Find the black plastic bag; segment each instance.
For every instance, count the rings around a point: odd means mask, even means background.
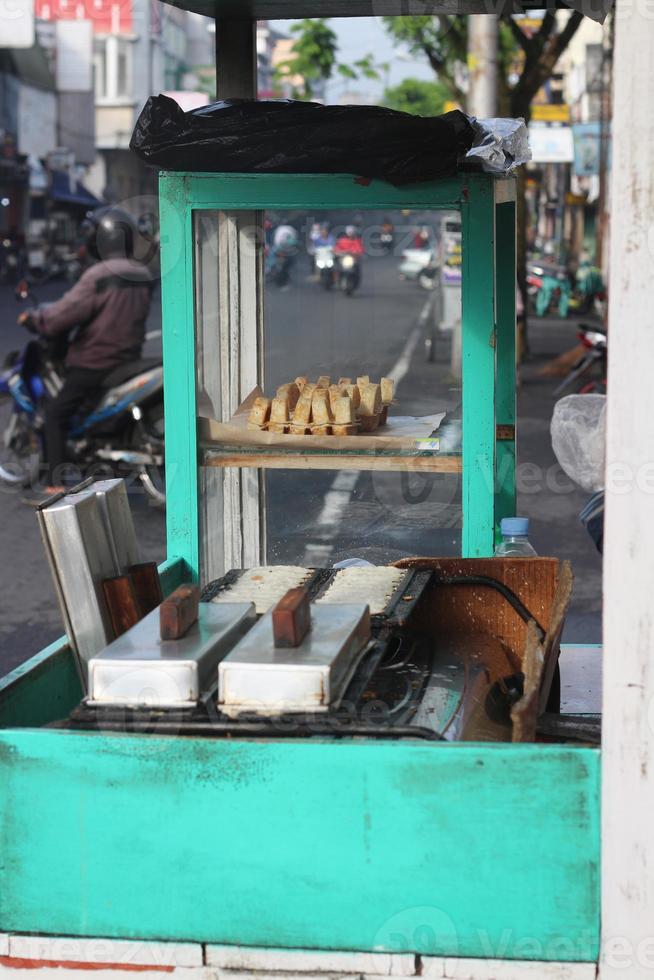
[[[143,160],[162,169],[201,172],[286,173],[348,173],[367,178],[378,178],[400,185],[453,174],[473,142],[473,129],[465,114],[457,110],[441,116],[421,117],[376,106],[325,106],[315,103],[285,100],[273,101],[236,100],[217,102],[185,113],[173,99],[160,95],[149,98],[136,123],[129,147]]]

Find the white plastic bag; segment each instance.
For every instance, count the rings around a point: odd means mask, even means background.
[[[484,171],[497,174],[506,174],[531,159],[528,129],[523,118],[495,118],[480,120],[469,116],[475,135],[473,146],[466,155],[467,159],[478,163]]]
[[[593,493],[603,488],[605,483],[606,396],[597,394],[572,394],[556,402],[550,427],[553,450],[560,465],[567,476],[589,493]]]

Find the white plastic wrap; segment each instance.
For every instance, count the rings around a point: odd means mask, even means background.
[[[523,118],[494,118],[483,120],[469,117],[475,133],[474,145],[466,155],[466,159],[479,164],[484,171],[497,174],[508,174],[516,167],[529,161],[531,157],[528,129]]]
[[[574,394],[563,398],[556,403],[551,423],[552,446],[557,459],[567,476],[589,493],[603,489],[605,481],[606,396],[595,394],[578,395]]]

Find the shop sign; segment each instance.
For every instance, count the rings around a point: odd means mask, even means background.
[[[572,127],[563,125],[549,125],[541,123],[532,123],[529,127],[529,139],[533,163],[571,163],[574,159],[574,148]]]
[[[562,123],[566,124],[570,122],[570,106],[566,104],[533,104],[531,110],[531,117],[532,121],[537,122]]]
[[[599,122],[577,124],[573,127],[574,145],[574,171],[577,176],[599,176],[600,168],[601,126]],[[611,145],[610,136],[610,129],[607,125],[606,129],[607,149],[607,169],[610,168]]]
[[[585,206],[587,202],[587,198],[586,195],[580,194],[575,194],[571,192],[567,192],[565,196],[565,203],[570,206]]]
[[[0,6],[0,48],[32,48],[35,42],[35,29],[34,0],[6,0]]]
[[[20,83],[18,94],[18,153],[44,158],[57,144],[56,121],[57,103],[55,94]]]

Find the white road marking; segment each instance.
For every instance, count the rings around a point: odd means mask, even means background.
[[[391,369],[387,372],[386,376],[393,379],[397,387],[410,369],[411,361],[422,335],[422,332],[432,309],[434,300],[433,296],[429,296],[424,305],[418,317],[417,324],[411,332],[398,359]]]
[[[342,470],[338,472],[324,498],[324,503],[315,525],[324,531],[338,528],[359,480],[362,472]],[[429,295],[418,317],[417,323],[411,332],[398,359],[385,376],[393,379],[397,387],[409,371],[412,359],[423,333],[424,326],[431,312],[434,299]],[[328,560],[333,550],[333,545],[309,543],[305,550],[304,563],[309,565]]]

